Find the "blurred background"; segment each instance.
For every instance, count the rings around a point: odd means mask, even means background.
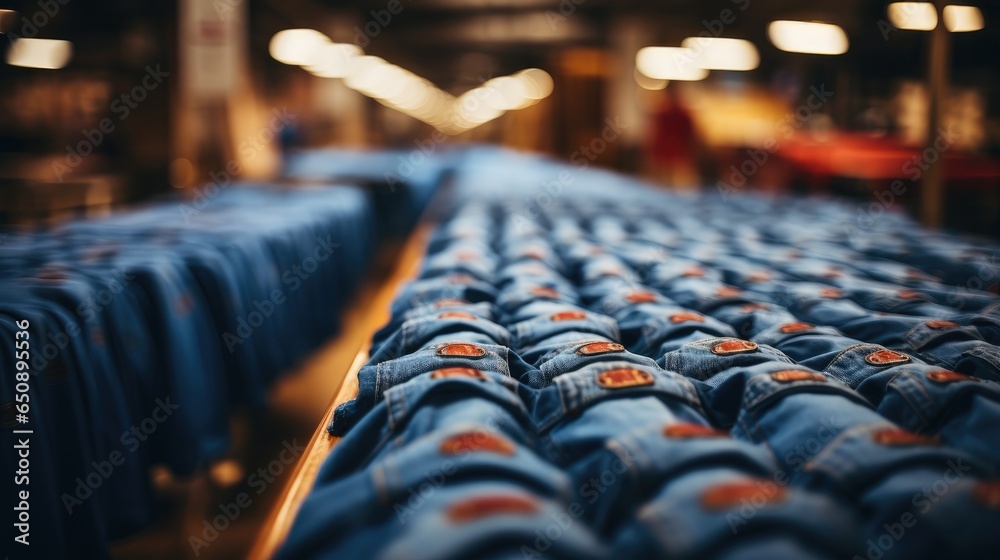
[[[161,2],[130,0],[28,0],[0,2],[0,30],[4,32],[0,124],[0,215],[7,224],[57,219],[68,214],[100,213],[113,206],[170,193],[189,193],[220,177],[264,178],[280,174],[283,158],[294,150],[327,146],[434,150],[461,143],[492,143],[628,172],[681,188],[708,188],[730,193],[744,189],[830,193],[909,209],[926,223],[995,234],[1000,123],[996,99],[999,2],[886,2],[854,0],[818,4],[776,0],[620,1],[600,0],[184,0]]]

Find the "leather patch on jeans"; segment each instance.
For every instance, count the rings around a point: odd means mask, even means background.
[[[448,344],[437,349],[436,354],[440,356],[478,357],[482,357],[486,354],[486,350],[479,346],[473,344],[461,343],[455,344]]]
[[[622,368],[603,372],[597,375],[597,384],[604,388],[613,389],[651,385],[655,382],[653,376],[647,372],[632,368]]]
[[[632,303],[653,303],[657,301],[657,297],[655,293],[647,291],[635,291],[628,293],[625,297],[626,300]]]
[[[586,319],[587,315],[585,313],[577,311],[566,311],[553,314],[550,316],[550,320],[555,322]]]
[[[458,261],[462,261],[464,262],[476,260],[482,257],[479,252],[473,251],[463,251],[465,250],[456,252],[454,256]]]
[[[779,328],[779,332],[786,334],[801,332],[813,329],[813,325],[807,323],[801,322],[795,322],[783,325]]]
[[[819,295],[825,298],[832,298],[834,299],[843,297],[843,293],[841,290],[834,288],[824,288],[820,290]]]
[[[741,506],[746,502],[768,504],[781,502],[786,498],[788,490],[784,486],[779,486],[770,480],[760,479],[759,480],[745,481],[719,484],[712,487],[702,493],[700,501],[702,508],[709,510],[729,509]]]
[[[444,307],[462,305],[467,305],[471,302],[465,300],[457,299],[443,299],[435,302],[434,306],[439,308]]]
[[[697,322],[704,322],[704,317],[699,314],[691,312],[681,312],[670,316],[670,320],[672,323]]]
[[[977,484],[972,493],[973,499],[985,507],[991,509],[996,509],[1000,508],[1000,480],[992,480],[988,481],[983,481]]]
[[[750,313],[756,311],[769,311],[770,307],[768,305],[760,303],[750,303],[742,306],[739,310],[742,313]]]
[[[719,297],[736,297],[741,296],[743,292],[737,288],[725,286],[719,288],[715,291],[715,295]]]
[[[744,340],[730,340],[714,345],[711,349],[711,353],[718,355],[727,355],[755,351],[758,347],[756,343]]]
[[[465,432],[451,436],[440,443],[439,450],[443,455],[457,455],[469,452],[484,452],[510,456],[515,453],[515,447],[509,440],[486,432],[485,431],[475,431]]]
[[[546,257],[546,252],[541,248],[536,246],[526,248],[520,255],[531,259],[542,260]]]
[[[444,312],[438,315],[438,319],[456,319],[475,320],[478,318],[474,315],[466,312],[458,311],[452,311],[448,312]]]
[[[551,272],[548,268],[539,263],[530,263],[522,268],[521,271],[528,274],[541,275],[546,274]]]
[[[533,499],[526,496],[518,496],[507,494],[493,494],[468,498],[453,504],[447,508],[446,517],[451,523],[467,523],[498,515],[515,515],[528,516],[536,514],[539,510],[538,503]]]
[[[66,272],[59,268],[49,266],[36,271],[35,278],[44,281],[59,284],[69,279],[69,276]]]
[[[956,323],[951,321],[943,320],[930,320],[925,323],[929,328],[937,330],[938,329],[953,328],[960,326]]]
[[[189,294],[185,293],[179,296],[175,299],[173,307],[176,314],[182,316],[188,315],[194,308],[194,299]]]
[[[709,438],[726,438],[730,437],[728,433],[724,431],[716,429],[710,426],[690,423],[682,423],[680,424],[674,424],[666,426],[663,430],[663,435],[669,438],[676,439]]]
[[[703,277],[707,274],[704,268],[697,266],[690,266],[683,269],[681,273],[681,276],[686,278]]]
[[[777,372],[771,373],[770,376],[773,380],[782,383],[788,383],[798,381],[809,381],[826,382],[826,377],[819,373],[812,372],[801,370],[783,370]]]
[[[583,355],[596,355],[615,352],[621,352],[625,350],[624,346],[618,343],[610,342],[592,342],[584,345],[577,349],[576,353]]]
[[[878,444],[888,446],[938,445],[940,442],[938,438],[917,434],[904,429],[894,428],[886,428],[874,432],[872,436],[873,441]]]
[[[457,285],[468,285],[473,283],[477,281],[473,276],[466,274],[452,274],[445,278],[449,283]]]
[[[750,283],[765,282],[771,280],[772,276],[769,272],[761,270],[750,272],[744,280]]]
[[[890,350],[881,350],[871,353],[865,357],[865,361],[873,365],[889,365],[910,362],[910,357],[902,353]]]
[[[447,368],[441,368],[431,372],[430,379],[459,378],[470,378],[483,380],[487,379],[484,373],[478,369],[462,367],[451,367]]]
[[[979,378],[952,371],[944,370],[936,370],[927,373],[927,378],[932,381],[938,383],[949,383],[963,381],[980,382]]]
[[[920,299],[924,295],[917,291],[913,290],[902,290],[897,293],[899,298],[904,299]]]
[[[559,299],[560,297],[559,293],[555,289],[548,287],[541,286],[537,286],[530,290],[531,295],[533,295],[537,297],[553,299]]]

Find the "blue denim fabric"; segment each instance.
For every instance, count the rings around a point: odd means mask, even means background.
[[[683,345],[707,338],[728,337],[737,335],[732,327],[718,320],[675,306],[655,304],[640,304],[619,313],[619,326],[622,331],[622,342],[633,352],[657,359],[665,353],[679,349]]]
[[[83,385],[87,380],[73,369],[73,362],[57,355],[42,371],[35,370],[28,388],[31,410],[30,423],[22,425],[15,420],[15,387],[13,374],[0,383],[0,402],[2,406],[2,439],[4,447],[0,454],[7,475],[2,487],[7,504],[19,504],[18,491],[27,489],[14,484],[19,458],[19,434],[13,434],[14,429],[32,429],[30,454],[31,464],[29,480],[31,533],[31,554],[38,558],[53,557],[68,557],[72,548],[94,549],[101,556],[108,529],[103,515],[107,507],[107,490],[99,492],[75,510],[76,514],[89,516],[96,521],[89,526],[76,525],[61,504],[60,495],[75,485],[74,478],[82,474],[78,469],[95,459],[93,438],[97,433],[89,424],[98,414],[88,409]],[[16,316],[10,316],[8,308],[0,310],[0,332],[8,342],[0,352],[5,364],[15,364],[16,321],[29,320],[31,327],[29,331],[29,350],[38,351],[38,342],[47,340],[49,319],[44,309],[18,309]],[[0,529],[0,534],[9,544],[7,550],[13,550],[15,533],[13,518]],[[61,438],[66,438],[65,445],[52,445]]]
[[[448,299],[443,299],[430,303],[412,308],[392,317],[389,322],[374,335],[372,345],[374,349],[382,344],[395,333],[405,321],[428,316],[437,316],[443,313],[455,312],[468,313],[477,317],[495,322],[498,314],[492,303],[488,302],[473,303],[464,300]]]
[[[628,313],[634,310],[641,312],[646,305],[677,305],[672,301],[659,293],[647,287],[639,286],[633,286],[626,289],[617,290],[608,294],[591,304],[590,308],[600,313],[614,317],[617,321],[623,321],[628,317]]]
[[[888,212],[869,226],[857,223],[856,205],[789,197],[657,192],[596,168],[572,173],[572,197],[558,191],[566,166],[478,147],[465,153],[453,176],[453,204],[440,209],[446,217],[432,240],[418,287],[465,274],[486,285],[479,295],[432,292],[414,308],[398,299],[392,321],[373,342],[372,361],[457,339],[496,349],[513,346],[491,372],[433,379],[434,363],[396,371],[381,399],[379,368],[365,369],[353,425],[324,465],[307,515],[296,520],[310,531],[294,532],[286,550],[301,555],[491,557],[534,556],[515,535],[501,548],[495,520],[463,531],[447,521],[453,504],[466,501],[516,510],[505,522],[525,521],[538,538],[552,523],[528,514],[548,507],[571,516],[584,547],[550,544],[547,555],[655,558],[829,558],[992,557],[1000,498],[993,433],[997,404],[995,384],[962,374],[995,375],[1000,318],[995,296],[975,290],[992,275],[978,266],[992,244],[923,230],[900,213]],[[461,477],[423,498],[423,512],[400,526],[386,503],[373,498],[372,480],[419,480],[440,463],[434,454],[444,439],[481,428],[500,456],[471,460]],[[476,501],[480,486],[492,485],[514,499]],[[570,501],[539,480],[568,482]],[[405,321],[419,317],[420,337],[399,332]],[[384,513],[354,521],[347,512],[368,507]],[[422,304],[442,299],[472,299],[481,303]],[[356,490],[363,505],[337,499]],[[437,317],[446,308],[476,316]],[[470,356],[452,356],[466,368],[476,368]],[[325,528],[324,511],[344,518]],[[497,328],[511,333],[510,342],[500,342]],[[425,351],[383,362],[394,365]]]
[[[576,371],[590,364],[611,361],[623,361],[654,368],[658,367],[654,361],[647,357],[628,352],[622,345],[608,340],[587,339],[568,343],[557,347],[542,355],[534,362],[537,368],[521,378],[522,382],[534,388],[544,388],[549,386],[554,378],[560,375]]]
[[[563,310],[516,323],[511,326],[514,342],[511,346],[523,354],[531,351],[533,347],[545,344],[555,337],[572,334],[582,338],[604,338],[614,341],[621,339],[617,322],[610,317],[584,311],[574,306],[568,306]]]
[[[577,370],[554,378],[550,387],[539,390],[533,406],[532,413],[543,440],[542,445],[552,460],[561,465],[569,465],[600,449],[608,439],[629,430],[645,426],[681,422],[705,422],[701,402],[694,384],[679,375],[626,361],[607,361],[588,365]]]
[[[497,296],[497,291],[492,285],[466,275],[451,275],[420,280],[407,285],[395,299],[392,308],[392,315],[397,315],[414,308],[441,300],[453,299],[474,302],[492,302]]]
[[[518,239],[505,244],[501,242],[499,252],[507,265],[520,262],[537,262],[559,271],[562,267],[562,261],[548,243],[538,240],[524,240]]]
[[[730,438],[726,432],[718,431],[703,421],[699,423],[671,423],[664,425],[643,426],[614,437],[594,452],[568,469],[576,492],[573,500],[582,505],[585,511],[584,518],[603,535],[613,535],[623,524],[634,517],[637,509],[667,481],[680,477],[693,470],[720,468],[737,470],[748,476],[768,477],[777,467],[766,449]]]
[[[585,286],[594,283],[603,278],[611,277],[614,278],[620,278],[629,281],[637,281],[637,277],[629,265],[624,261],[618,257],[607,254],[603,254],[584,261],[579,265],[579,272],[576,276],[577,283]]]
[[[639,230],[630,241],[616,245],[615,250],[618,257],[632,268],[642,281],[648,281],[657,265],[670,259],[666,245],[672,232],[653,226],[656,222],[649,220],[644,220],[642,224],[638,226]],[[663,241],[659,242],[649,241],[648,237],[657,237],[657,229],[661,229],[659,233]]]
[[[675,281],[682,278],[705,278],[722,282],[723,274],[718,270],[704,267],[699,261],[674,258],[666,262],[656,265],[651,271],[649,283],[655,286],[669,286]]]
[[[994,476],[1000,473],[1000,451],[987,437],[1000,418],[1000,384],[927,365],[906,363],[895,367],[884,368],[862,379],[854,389],[875,406],[879,414],[911,432],[938,437],[948,446],[972,455],[991,467]],[[864,351],[843,354],[832,367],[833,371],[856,368],[863,369]]]
[[[709,278],[697,277],[688,277],[678,279],[662,285],[653,282],[653,286],[658,289],[677,304],[710,315],[714,310],[723,306],[754,303],[768,303],[768,299],[758,294],[751,295],[737,288]]]
[[[375,364],[403,356],[434,344],[434,340],[438,338],[463,340],[467,342],[505,346],[511,346],[511,336],[507,330],[498,324],[465,311],[442,311],[436,314],[405,320],[392,335],[373,349],[369,364]]]
[[[536,301],[531,302],[517,308],[516,311],[502,314],[503,324],[511,325],[541,317],[545,317],[568,310],[579,309],[583,311],[587,311],[586,309],[575,304],[565,303],[555,299],[548,299],[544,297]]]
[[[362,558],[374,556],[389,559],[420,559],[437,560],[475,558],[489,559],[516,558],[538,554],[547,558],[588,560],[611,557],[608,549],[583,525],[575,521],[559,503],[529,494],[521,486],[511,483],[486,481],[453,486],[443,486],[420,501],[419,509],[402,525],[395,513],[387,508],[380,516],[345,516],[340,523],[325,522],[325,508],[343,498],[332,491],[317,490],[315,499],[305,504],[284,548],[277,558]],[[363,498],[352,502],[362,505]]]
[[[712,310],[711,316],[731,326],[736,332],[739,337],[750,338],[760,333],[782,325],[797,322],[797,317],[781,306],[765,303],[746,303],[720,306]]]
[[[558,282],[563,280],[562,276],[554,269],[540,262],[534,261],[520,261],[515,263],[502,266],[498,271],[496,275],[496,281],[498,286],[503,287],[513,282],[520,280],[527,280],[542,283]]]
[[[448,413],[447,406],[455,410],[442,420],[464,419],[453,423],[437,422],[432,427],[423,421],[420,426],[421,433],[409,437],[410,442],[404,446],[393,443],[391,447],[380,449],[355,472],[343,471],[345,464],[335,454],[323,465],[315,484],[316,489],[338,488],[346,494],[357,494],[361,503],[350,503],[354,500],[338,501],[327,506],[325,515],[332,517],[376,513],[410,497],[410,490],[419,491],[421,485],[431,479],[435,486],[461,484],[478,480],[504,480],[521,484],[523,488],[537,495],[565,502],[571,495],[570,481],[561,471],[532,451],[533,441],[507,434],[514,425],[515,410],[494,409],[495,416],[482,415],[474,408],[489,408],[491,399],[472,390],[469,394],[470,400],[463,404],[452,396],[449,403],[447,394],[432,396],[431,407],[440,407],[437,411]],[[417,411],[416,415],[428,416],[425,411]],[[507,398],[497,395],[500,404]],[[407,429],[398,427],[400,433]]]
[[[667,482],[638,513],[635,522],[620,532],[615,541],[615,555],[621,558],[847,558],[861,540],[852,515],[840,509],[835,501],[821,494],[780,486],[768,477],[749,477],[742,469],[721,467],[690,471]]]
[[[527,280],[512,283],[505,287],[497,297],[496,304],[503,312],[513,316],[523,307],[538,301],[553,301],[576,305],[579,301],[572,287],[568,282],[548,281],[533,281]]]
[[[798,364],[815,369],[823,369],[828,362],[825,357],[831,354],[838,354],[842,351],[860,344],[860,341],[844,336],[836,328],[821,326],[817,326],[800,322],[794,322],[776,326],[759,333],[753,337],[753,341],[759,344],[766,344],[779,350]]]
[[[343,435],[381,401],[385,392],[416,377],[445,368],[469,368],[479,371],[495,373],[508,378],[518,378],[529,373],[533,369],[504,346],[469,343],[459,340],[437,344],[396,359],[364,366],[358,373],[359,392],[357,398],[339,405],[335,410],[329,428],[331,435]],[[453,350],[460,353],[449,353]]]
[[[757,364],[776,362],[784,364],[793,364],[791,360],[780,351],[765,345],[759,345],[751,341],[729,337],[707,339],[687,344],[676,350],[664,354],[658,362],[663,369],[676,372],[688,378],[707,382],[714,385],[716,376],[749,367]]]
[[[715,389],[723,399],[742,392],[741,411],[734,425],[734,435],[755,442],[767,444],[779,461],[779,466],[793,485],[820,490],[856,506],[861,517],[866,538],[877,539],[884,530],[883,526],[901,518],[907,511],[913,516],[918,508],[916,497],[939,481],[950,470],[956,470],[955,478],[974,477],[990,470],[972,458],[951,448],[943,448],[935,440],[906,431],[888,421],[871,409],[867,402],[847,387],[826,376],[804,369],[774,371],[772,366],[758,367],[731,375]],[[905,557],[926,549],[947,550],[959,546],[953,536],[927,534],[911,535],[898,543],[893,556]],[[971,494],[948,492],[938,498],[944,502],[971,504]],[[974,545],[981,548],[990,538],[980,537]],[[708,397],[716,408],[720,400]]]
[[[928,362],[970,375],[995,381],[1000,381],[1000,348],[984,341],[975,328],[965,327],[944,321],[929,321],[917,325],[907,333],[906,338],[912,349]]]
[[[924,322],[926,318],[902,315],[884,314],[876,314],[842,321],[837,326],[842,332],[853,338],[899,350],[911,350],[906,338],[906,334],[914,327]],[[814,317],[819,316],[819,306],[814,313],[809,314]]]
[[[975,327],[983,338],[994,345],[1000,344],[1000,304],[996,304],[987,307],[976,313],[957,318],[957,321],[967,325]]]
[[[535,396],[532,390],[501,374],[487,371],[451,368],[419,375],[407,382],[387,389],[383,398],[350,429],[321,467],[317,482],[336,480],[432,432],[455,425],[470,426],[484,426],[492,434],[504,437],[532,449],[537,449],[537,437],[529,407]]]

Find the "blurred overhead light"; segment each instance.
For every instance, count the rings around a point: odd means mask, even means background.
[[[636,69],[633,72],[635,81],[640,87],[644,89],[656,91],[665,89],[669,82],[668,80],[656,79],[646,76]]]
[[[72,43],[64,40],[38,39],[21,38],[14,41],[7,53],[7,63],[13,66],[44,69],[58,69],[64,67],[70,60],[72,56]]]
[[[352,65],[351,72],[345,79],[344,83],[351,88],[373,97],[372,93],[379,89],[381,83],[392,78],[392,72],[388,68],[390,64],[385,60],[376,56],[366,55],[355,59]]]
[[[695,64],[695,53],[691,49],[676,47],[644,47],[636,53],[636,67],[641,73],[650,78],[666,80],[691,81],[703,80],[709,72]]]
[[[780,20],[769,23],[767,30],[769,39],[777,48],[783,51],[810,54],[837,55],[845,53],[848,49],[849,44],[847,36],[843,29],[837,25],[817,22]]]
[[[523,81],[527,92],[525,97],[535,100],[539,100],[549,96],[552,92],[554,87],[554,82],[551,76],[543,70],[536,68],[529,68],[512,75]]]
[[[974,6],[954,5],[949,5],[944,7],[943,12],[943,17],[946,28],[952,32],[969,32],[983,29],[985,25],[983,15],[980,9]]]
[[[499,117],[504,114],[504,110],[495,108],[484,102],[490,93],[483,86],[468,91],[460,96],[455,101],[455,124],[461,128],[472,128]]]
[[[888,5],[887,14],[892,25],[898,29],[919,30],[932,30],[937,26],[938,20],[937,12],[934,5],[929,2],[896,2]]]
[[[353,69],[353,64],[356,59],[364,54],[361,48],[353,44],[329,43],[320,48],[312,58],[314,63],[303,67],[309,72],[317,77],[330,78],[343,78],[349,75]]]
[[[298,33],[305,30],[288,30],[296,32],[289,37],[276,35],[272,42],[272,56],[291,65],[310,57],[314,63],[302,65],[306,70],[319,77],[342,77],[345,85],[385,105],[431,125],[448,134],[458,134],[501,116],[507,111],[528,107],[551,94],[554,84],[550,75],[539,68],[530,68],[511,75],[494,78],[456,98],[420,76],[376,56],[364,55],[363,50],[354,45],[333,43],[320,34],[321,40],[311,33]],[[314,54],[307,57],[302,56],[304,48]]]
[[[758,51],[754,44],[749,41],[741,39],[710,37],[688,37],[681,42],[681,47],[686,48],[693,52],[695,65],[706,70],[720,70],[743,71],[753,70],[759,66],[760,59]]]
[[[531,104],[528,95],[528,88],[524,81],[511,76],[503,76],[486,81],[482,87],[485,92],[484,102],[491,107],[501,111],[505,111],[525,107]]]
[[[269,41],[269,52],[274,59],[285,64],[306,66],[315,64],[322,56],[324,48],[331,43],[330,39],[318,31],[311,29],[289,29],[277,32]]]

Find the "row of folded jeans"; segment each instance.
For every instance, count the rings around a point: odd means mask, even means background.
[[[848,209],[833,203],[748,196],[724,204],[717,197],[662,194],[602,172],[575,170],[577,193],[550,198],[527,218],[520,190],[470,186],[432,236],[420,276],[397,294],[389,323],[373,337],[369,361],[358,373],[359,394],[336,408],[327,429],[340,440],[322,466],[278,557],[369,558],[992,558],[1000,542],[1000,434],[1000,305],[992,293],[969,286],[981,250],[957,237],[922,231],[903,217],[889,216],[878,227],[883,243],[844,236],[826,225],[851,221]]]
[[[23,490],[30,496],[30,547],[17,546],[13,537],[22,533],[8,513],[0,534],[12,554],[44,558],[107,556],[107,541],[133,533],[148,524],[155,513],[148,469],[163,463],[179,476],[191,475],[228,452],[230,415],[235,407],[262,408],[270,382],[334,333],[341,310],[361,278],[378,243],[377,212],[369,190],[352,186],[319,185],[294,187],[242,184],[209,192],[200,199],[163,201],[100,219],[80,219],[42,230],[9,232],[0,246],[0,313],[2,382],[4,504],[18,504]],[[27,437],[30,441],[30,468],[19,482],[13,482],[26,446],[16,447]],[[19,360],[31,367],[28,383],[16,383],[14,367]]]

